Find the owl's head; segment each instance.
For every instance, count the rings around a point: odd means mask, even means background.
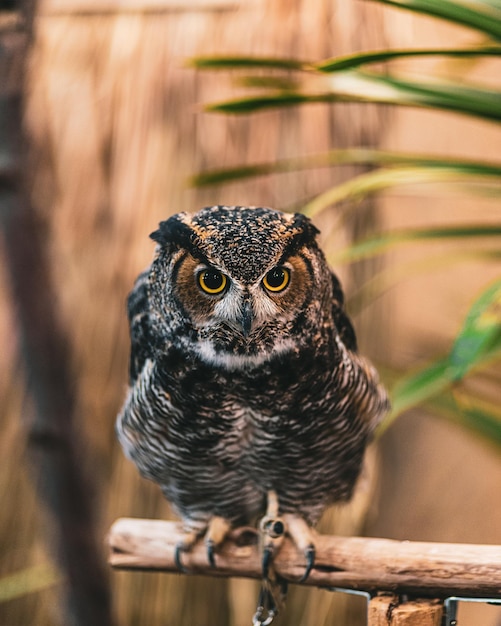
[[[158,245],[156,258],[152,266],[150,284],[152,302],[157,318],[184,335],[185,341],[206,362],[232,368],[257,365],[274,355],[295,349],[307,327],[312,328],[311,316],[319,314],[332,293],[321,294],[331,285],[325,260],[315,241],[318,231],[308,218],[299,214],[285,214],[275,210],[263,208],[212,206],[194,214],[180,213],[163,222],[151,236]]]

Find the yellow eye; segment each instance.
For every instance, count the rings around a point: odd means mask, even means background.
[[[222,293],[225,289],[227,285],[227,279],[225,275],[214,269],[209,269],[203,270],[198,274],[198,282],[201,289],[206,293],[212,295],[216,295]]]
[[[289,270],[283,267],[276,267],[267,273],[263,280],[263,284],[266,289],[271,292],[279,292],[283,290],[288,286],[290,279],[290,274]]]

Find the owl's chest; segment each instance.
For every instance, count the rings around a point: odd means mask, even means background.
[[[314,427],[313,414],[329,413],[329,393],[330,379],[304,356],[303,359],[291,358],[265,364],[261,367],[250,371],[229,371],[208,367],[200,363],[178,363],[178,368],[165,366],[161,374],[163,388],[168,392],[174,406],[179,408],[177,428],[193,440],[220,446],[223,439],[226,448],[244,450],[247,446],[254,447],[258,438],[299,438]]]

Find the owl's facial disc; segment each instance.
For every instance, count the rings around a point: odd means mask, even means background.
[[[310,299],[312,280],[306,260],[300,253],[275,265],[265,267],[258,279],[249,283],[241,276],[231,276],[228,271],[209,262],[194,258],[190,253],[185,253],[178,266],[175,290],[192,326],[197,332],[197,338],[193,345],[203,358],[213,363],[231,363],[231,367],[236,367],[235,363],[246,365],[260,363],[275,354],[293,349],[297,338],[292,330],[297,314]]]
[[[237,283],[233,284],[229,278],[217,270],[202,270],[199,274],[199,284],[202,280],[201,287],[208,296],[222,296],[228,286],[234,292],[226,298],[222,297],[214,306],[214,311],[223,322],[228,324],[247,339],[253,330],[256,330],[279,312],[279,307],[269,298],[269,294],[276,295],[288,288],[290,282],[291,270],[285,267],[279,266],[269,270],[257,285],[248,286]],[[212,289],[206,285],[208,278],[211,282]]]
[[[235,331],[243,335],[246,340],[253,331],[256,331],[281,312],[277,297],[289,287],[291,278],[292,268],[282,265],[274,267],[265,273],[261,280],[254,284],[248,285],[236,280],[232,280],[218,269],[203,265],[196,273],[198,286],[206,297],[214,303],[212,322],[220,322],[228,325]]]

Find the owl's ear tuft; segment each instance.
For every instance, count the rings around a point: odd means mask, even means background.
[[[160,245],[165,246],[173,244],[184,247],[189,244],[192,234],[192,230],[181,218],[182,214],[177,214],[164,221],[160,222],[158,229],[150,234],[150,238]]]
[[[307,216],[299,213],[295,213],[292,226],[299,231],[295,238],[299,246],[308,243],[312,243],[320,232],[318,229]]]

